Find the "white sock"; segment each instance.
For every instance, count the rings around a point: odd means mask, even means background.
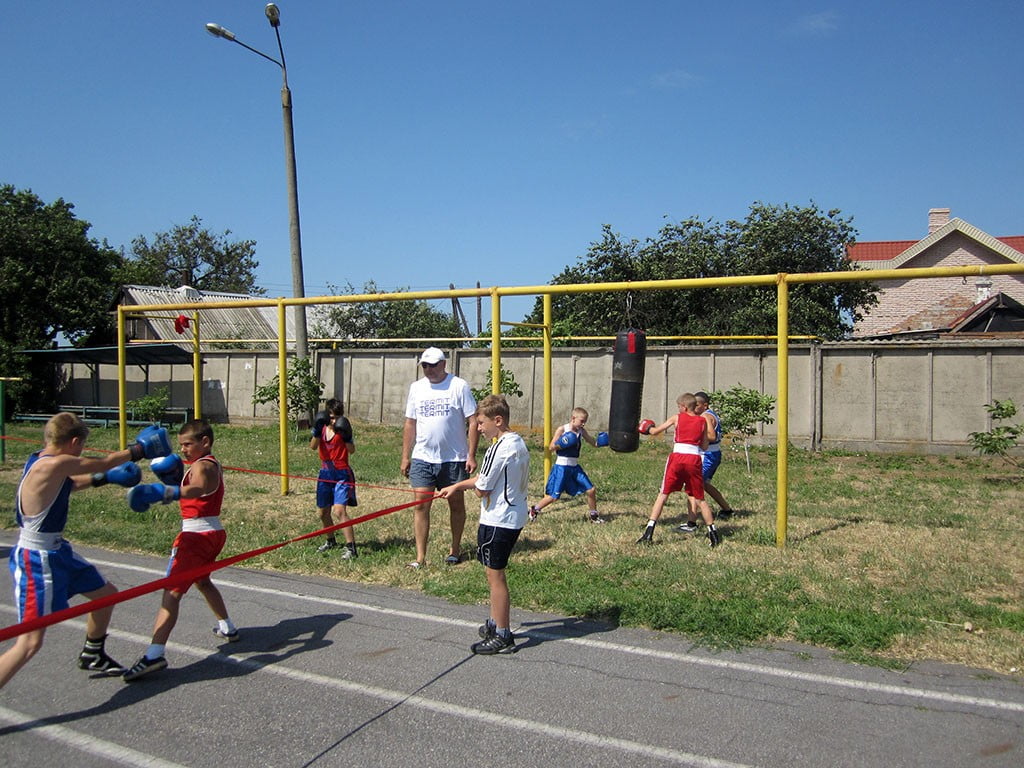
[[[236,627],[230,619],[231,618],[227,618],[223,620],[218,620],[218,626],[221,632],[225,634],[231,634],[236,631]]]

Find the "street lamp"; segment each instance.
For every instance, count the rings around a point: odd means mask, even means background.
[[[208,23],[205,28],[211,35],[231,41],[280,66],[283,75],[282,96],[285,154],[289,207],[292,281],[294,298],[305,297],[302,260],[298,202],[291,92],[288,85],[284,53],[279,31],[280,21],[280,11],[275,3],[268,3],[265,8],[265,14],[276,35],[280,54],[280,61],[242,42],[229,30],[218,24]],[[303,358],[308,357],[308,344],[305,305],[295,305],[296,356]]]

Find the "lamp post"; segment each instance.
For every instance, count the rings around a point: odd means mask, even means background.
[[[216,23],[206,23],[206,29],[211,35],[234,42],[279,66],[283,74],[282,100],[287,187],[289,206],[292,281],[294,298],[305,297],[304,287],[298,202],[291,92],[288,85],[286,64],[279,31],[280,21],[280,11],[275,3],[268,3],[265,8],[265,14],[276,35],[280,54],[280,61],[242,42],[229,30]],[[296,305],[294,309],[296,343],[296,356],[302,358],[308,357],[308,342],[305,305]]]

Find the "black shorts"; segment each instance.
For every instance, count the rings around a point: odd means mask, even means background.
[[[507,565],[511,552],[521,533],[521,529],[513,529],[480,524],[478,528],[477,540],[478,538],[477,559],[486,567],[497,570],[503,570]]]

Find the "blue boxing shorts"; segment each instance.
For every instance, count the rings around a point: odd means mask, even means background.
[[[722,460],[722,454],[720,450],[718,451],[711,451],[703,453],[702,464],[702,475],[705,482],[710,481],[713,477]]]
[[[551,470],[545,489],[546,494],[556,500],[564,493],[570,496],[575,496],[589,491],[594,485],[582,468],[578,465],[573,466],[560,464],[555,464]]]
[[[68,542],[63,541],[56,550],[40,550],[15,546],[8,557],[20,622],[55,612],[69,607],[69,597],[78,594],[86,594],[102,588],[106,584],[106,580],[93,565],[75,553]]]
[[[317,499],[317,507],[322,509],[334,506],[357,506],[354,472],[350,469],[322,468],[319,473],[316,493]]]

